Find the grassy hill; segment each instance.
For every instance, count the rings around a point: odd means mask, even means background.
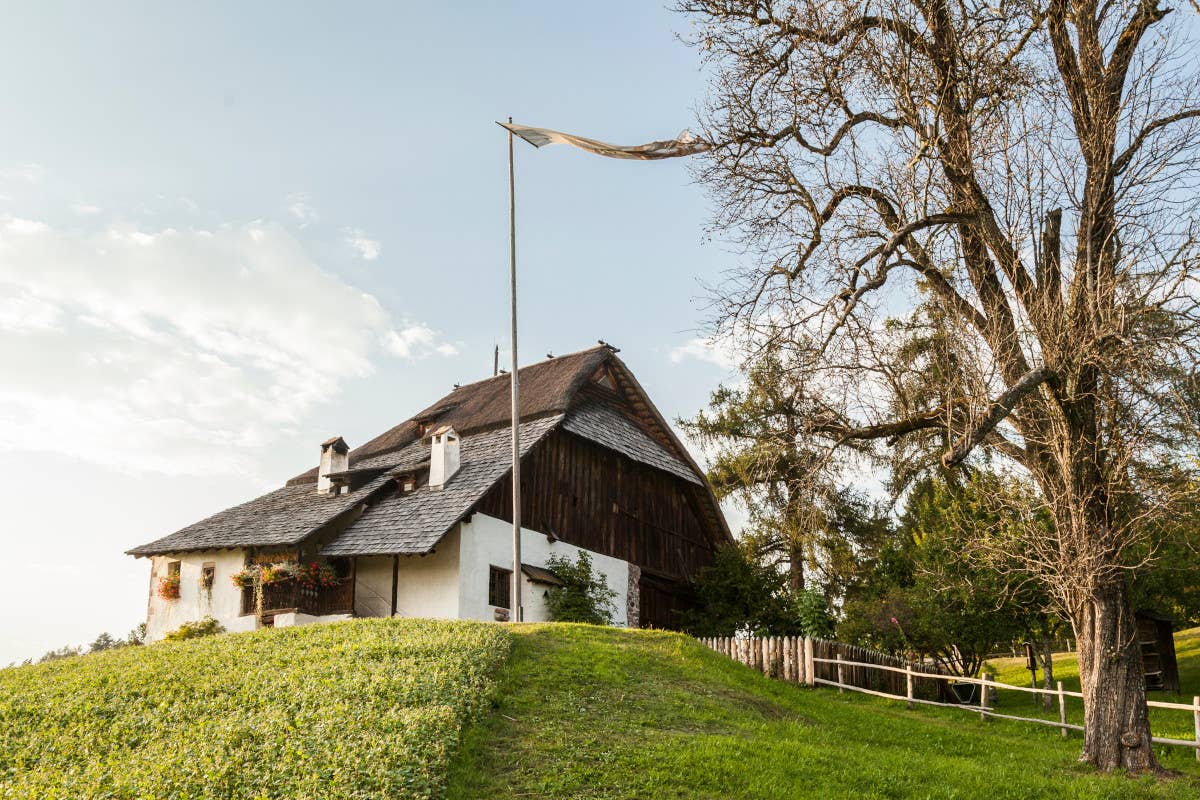
[[[45,800],[96,798],[301,798],[439,797],[462,724],[485,704],[491,676],[509,651],[509,635],[496,625],[402,620],[359,620],[338,624],[262,631],[127,649],[0,671],[0,797]]]
[[[953,710],[905,709],[903,704],[773,682],[677,634],[564,625],[509,626],[411,620],[362,620],[325,626],[272,630],[124,650],[0,672],[0,798],[457,798],[852,798],[1193,798],[1200,792],[1200,773],[1189,750],[1169,752],[1165,760],[1186,777],[1164,784],[1093,775],[1073,764],[1080,742],[1031,724],[987,721]]]
[[[570,626],[527,626],[515,629],[512,655],[500,673],[494,711],[468,731],[462,749],[451,768],[450,797],[459,800],[482,798],[722,798],[1056,798],[1195,798],[1200,792],[1200,774],[1191,751],[1176,749],[1164,755],[1167,765],[1185,772],[1185,777],[1167,784],[1090,774],[1075,764],[1081,739],[1062,739],[1057,731],[1033,724],[988,720],[953,709],[920,708],[908,712],[902,703],[824,689],[808,690],[766,678],[677,634]]]

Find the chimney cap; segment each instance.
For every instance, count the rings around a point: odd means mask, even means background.
[[[349,453],[349,448],[347,444],[341,436],[335,436],[321,443],[321,447],[322,451],[332,447],[336,453]]]
[[[450,424],[444,424],[428,431],[426,435],[431,439],[432,439],[445,434],[449,434],[457,438],[458,434]]]

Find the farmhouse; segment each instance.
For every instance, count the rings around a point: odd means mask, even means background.
[[[509,619],[512,557],[511,408],[507,374],[458,388],[423,411],[352,451],[339,436],[321,443],[319,464],[272,492],[127,552],[151,560],[146,637],[155,641],[184,622],[211,616],[233,631],[359,616],[413,616],[491,620]],[[614,622],[629,626],[673,627],[689,602],[688,583],[731,535],[704,476],[612,346],[603,345],[522,368],[520,413],[524,619],[546,620],[545,592],[559,579],[545,567],[550,556],[573,558],[584,549],[616,595]]]

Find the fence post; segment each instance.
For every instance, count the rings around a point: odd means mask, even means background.
[[[1194,712],[1194,724],[1195,738],[1197,745],[1195,752],[1196,759],[1200,762],[1200,696],[1194,696],[1193,700]]]
[[[1059,713],[1061,728],[1061,737],[1068,737],[1068,729],[1066,728],[1067,720],[1065,705],[1065,698],[1063,690],[1063,685],[1062,681],[1057,681],[1057,693]],[[1197,757],[1200,758],[1200,750],[1197,750]]]
[[[909,709],[913,709],[914,705],[913,701],[914,697],[914,679],[911,665],[906,665],[905,673],[906,677],[906,684],[907,706]]]
[[[988,705],[988,673],[981,673],[980,700],[980,720],[986,720]]]
[[[784,680],[788,682],[793,681],[794,662],[792,656],[792,637],[786,635],[783,639],[783,664]]]
[[[806,684],[810,687],[815,687],[815,675],[814,644],[812,638],[806,636],[803,643],[804,649],[804,664]]]
[[[836,653],[837,669],[837,676],[838,690],[839,694],[844,693],[843,683],[844,683],[842,660],[842,656],[840,652]]]

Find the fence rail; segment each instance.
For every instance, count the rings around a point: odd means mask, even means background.
[[[925,664],[913,664],[892,656],[856,646],[805,637],[717,637],[699,639],[708,647],[771,677],[812,687],[825,686],[886,698],[906,701],[911,708],[918,704],[956,708],[987,717],[1047,725],[1058,728],[1064,738],[1070,730],[1083,731],[1083,727],[1067,721],[1066,698],[1083,699],[1083,693],[1065,690],[1060,680],[1053,691],[1001,683],[985,672],[980,678],[961,677]],[[1026,717],[997,712],[995,701],[999,690],[1029,693],[1039,697],[1052,696],[1057,700],[1058,720]],[[1148,700],[1148,707],[1192,712],[1196,738],[1191,740],[1152,736],[1153,743],[1192,748],[1200,762],[1200,695],[1190,704]],[[961,686],[979,687],[968,692],[969,701],[962,702]]]

